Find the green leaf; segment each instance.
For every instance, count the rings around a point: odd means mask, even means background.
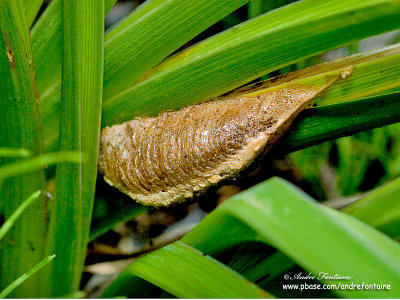
[[[15,148],[24,148],[34,155],[40,154],[43,147],[40,130],[41,126],[35,93],[34,73],[32,63],[32,54],[27,22],[21,0],[0,0],[0,7],[0,120],[0,147]],[[0,253],[0,290],[8,285],[27,269],[32,267],[44,257],[44,245],[46,225],[45,220],[45,204],[42,196],[39,201],[35,201],[24,213],[2,242]],[[8,219],[33,191],[43,190],[44,174],[41,168],[32,172],[6,179],[0,188],[0,198],[4,219]],[[26,286],[24,290],[18,291],[12,297],[33,297],[38,296],[39,277],[35,276]],[[2,157],[0,161],[0,172],[4,172],[9,164],[14,164],[18,157]],[[9,268],[12,261],[13,268]],[[2,179],[6,178],[1,174]]]
[[[104,9],[105,13],[105,17],[107,14],[112,8],[117,1],[118,0],[105,0]]]
[[[41,193],[41,191],[37,191],[30,196],[23,202],[21,204],[16,210],[4,223],[0,228],[0,241],[16,222],[21,215],[26,209],[33,201],[38,199]]]
[[[258,16],[265,12],[264,9],[264,5],[263,5],[265,1],[261,0],[250,0],[248,4],[248,19],[250,19]],[[268,1],[271,2],[273,1]]]
[[[313,273],[317,277],[320,272],[326,272],[330,274],[341,274],[351,276],[354,283],[380,283],[391,284],[391,290],[331,290],[337,295],[351,297],[398,297],[400,293],[400,246],[395,242],[379,232],[359,221],[347,215],[335,211],[315,202],[295,187],[282,180],[274,178],[235,196],[214,211],[181,240],[208,254],[218,253],[244,240],[256,240],[264,242],[278,249],[291,258],[305,269]],[[322,279],[322,283],[333,283]]]
[[[60,148],[64,151],[78,151],[86,157],[86,161],[78,164],[62,163],[57,164],[55,198],[52,208],[49,227],[47,250],[48,254],[56,254],[58,258],[52,265],[43,280],[49,284],[42,286],[42,294],[54,297],[68,294],[78,290],[84,262],[89,234],[97,172],[97,161],[100,129],[101,97],[103,72],[104,1],[72,0],[66,0],[62,2],[63,19],[63,56],[62,93],[63,101],[62,106]],[[55,281],[54,278],[63,278]]]
[[[105,44],[104,99],[108,99],[129,87],[141,76],[173,52],[200,33],[247,2],[249,0],[199,0],[195,1],[177,0],[168,0],[164,1],[147,1],[122,22],[107,31]]]
[[[342,211],[376,228],[394,238],[400,237],[400,203],[399,199],[400,187],[400,178],[399,178],[371,192],[364,198],[346,207]]]
[[[43,94],[47,86],[53,86],[57,80],[57,77],[60,77],[62,65],[62,0],[52,0],[31,30],[32,47],[36,77],[36,85],[39,96]]]
[[[158,286],[177,297],[184,298],[270,298],[270,295],[229,268],[210,257],[191,247],[180,242],[176,242],[161,249],[153,252],[135,261],[122,272],[106,290],[101,297],[111,297],[122,296],[133,286],[137,276],[146,280]]]
[[[43,94],[51,93],[56,86],[60,90],[61,71],[62,65],[63,42],[62,38],[63,34],[62,27],[62,0],[52,0],[44,12],[31,30],[33,55],[34,59],[37,89],[41,99],[45,95]],[[116,1],[117,0],[105,0],[105,14],[110,10]]]
[[[2,291],[0,293],[0,298],[6,298],[9,294],[23,283],[34,274],[44,267],[49,263],[55,258],[55,254],[46,258],[40,262],[31,269],[26,273],[21,276],[13,282]]]
[[[17,176],[26,173],[30,173],[34,171],[41,170],[46,166],[62,162],[79,163],[85,161],[85,157],[78,152],[64,151],[65,152],[48,153],[40,155],[27,159],[18,161],[13,163],[9,163],[5,165],[0,167],[0,182],[6,178]]]
[[[302,290],[284,289],[283,284],[289,283],[284,280],[286,274],[297,274],[301,273],[306,274],[310,273],[299,267],[295,262],[280,251],[276,251],[274,248],[259,242],[245,242],[237,245],[217,257],[217,259],[225,264],[229,267],[243,275],[247,279],[255,283],[261,288],[268,291],[278,298],[311,298],[315,297],[322,298],[335,298],[334,294],[327,290],[319,290],[316,294],[316,290]],[[320,284],[316,279],[305,281],[309,284]],[[292,283],[300,284],[305,282],[298,281]]]
[[[31,156],[31,152],[28,150],[24,148],[17,148],[1,147],[0,150],[0,157],[27,157]]]
[[[396,0],[343,1],[333,0],[325,1],[305,0],[273,11],[239,25],[189,48],[165,61],[143,76],[136,85],[110,99],[105,99],[103,109],[103,126],[122,122],[140,116],[155,116],[161,111],[176,109],[186,105],[200,102],[225,93],[260,76],[300,60],[356,40],[398,28],[398,20],[400,16],[400,1]]]
[[[400,203],[398,200],[398,195],[400,188],[400,179],[396,179],[388,184],[371,192],[364,198],[343,209],[342,211],[372,226],[394,238],[400,237],[399,227],[400,229]],[[257,243],[252,242],[241,251],[239,246],[234,254],[238,257],[232,257],[228,266],[240,273],[248,279],[260,285],[259,279],[265,278],[261,284],[264,288],[279,275],[291,268],[295,264],[288,258],[279,251],[271,255]],[[267,258],[260,260],[256,259],[262,254]]]
[[[30,27],[33,23],[41,6],[42,5],[44,0],[24,0],[26,14],[27,16],[27,21]]]

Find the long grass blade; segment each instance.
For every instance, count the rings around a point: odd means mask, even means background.
[[[26,209],[33,201],[38,199],[42,191],[38,191],[34,193],[23,202],[22,203],[16,210],[4,223],[0,228],[0,241],[16,222],[21,215]]]
[[[203,31],[236,9],[245,4],[249,0],[199,0],[195,1],[175,0],[151,1],[144,4],[123,22],[107,32],[105,46],[104,99],[108,99],[123,90],[129,87],[141,76],[178,48]],[[156,33],[163,28],[162,34]]]
[[[89,234],[97,172],[97,162],[100,128],[101,98],[103,75],[104,0],[66,0],[62,2],[63,20],[63,62],[62,89],[63,101],[62,106],[60,148],[65,151],[77,151],[85,155],[87,161],[77,164],[61,163],[57,165],[55,198],[51,213],[48,238],[47,254],[56,254],[58,258],[53,264],[43,280],[50,283],[42,288],[43,295],[58,296],[69,294],[78,290],[84,262]],[[55,281],[54,278],[63,278]]]
[[[44,93],[51,93],[56,86],[61,90],[60,86],[63,48],[62,32],[62,0],[52,0],[44,12],[31,30],[33,54],[35,65],[36,80],[38,93],[41,99]],[[110,10],[116,1],[117,0],[105,0],[105,7],[109,10],[105,10],[105,14]]]
[[[134,262],[123,271],[120,275],[107,289],[101,297],[109,297],[124,296],[127,292],[131,292],[132,286],[136,286],[133,281],[140,280],[136,276],[144,279],[160,287],[176,297],[185,298],[270,298],[270,295],[232,270],[212,258],[207,256],[193,248],[180,242],[176,242],[161,249],[151,253],[140,259]],[[143,291],[137,290],[138,295]]]
[[[26,273],[21,276],[13,282],[2,291],[0,293],[0,298],[5,298],[10,295],[11,292],[13,291],[28,279],[37,272],[44,267],[49,263],[55,258],[55,254],[46,258],[40,262],[31,269]]]
[[[202,222],[183,238],[182,242],[189,244],[206,253],[216,253],[228,248],[244,240],[255,240],[262,241],[280,250],[308,271],[317,275],[321,272],[347,274],[352,277],[354,283],[384,283],[392,285],[390,290],[332,290],[336,295],[351,297],[380,297],[387,296],[397,297],[400,293],[399,285],[400,279],[400,248],[398,244],[386,236],[361,222],[347,215],[335,211],[312,201],[309,197],[293,186],[283,181],[274,178],[234,197],[205,218]],[[330,283],[329,280],[320,279],[325,283]],[[352,256],[351,262],[347,259]]]
[[[31,156],[31,152],[28,150],[24,148],[17,148],[1,147],[0,150],[0,157],[27,157]]]
[[[5,165],[0,167],[0,182],[6,178],[17,176],[25,173],[29,173],[40,170],[49,165],[50,165],[62,162],[79,163],[85,161],[85,157],[78,152],[64,151],[65,152],[49,153],[44,154],[24,160],[20,160],[12,163],[9,163]]]
[[[40,130],[40,121],[36,97],[32,53],[28,28],[24,10],[21,0],[1,0],[0,5],[0,104],[0,147],[17,148],[25,148],[34,155],[40,154],[43,146]],[[45,220],[45,203],[42,196],[40,200],[36,201],[29,206],[16,224],[11,228],[6,238],[1,241],[0,254],[0,290],[7,286],[21,274],[32,267],[44,257],[44,245],[46,225]],[[43,190],[44,174],[41,168],[27,174],[23,174],[4,180],[0,190],[0,201],[2,201],[2,210],[6,220],[12,215],[21,203],[34,191]],[[39,277],[35,276],[26,284],[24,289],[16,292],[12,297],[33,297],[38,296]],[[16,161],[18,157],[2,157],[0,161],[0,168],[4,169],[7,165]],[[9,266],[12,261],[12,268]]]

